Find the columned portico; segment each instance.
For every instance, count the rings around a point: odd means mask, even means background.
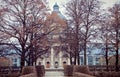
[[[59,51],[60,44],[58,43],[59,44],[55,43],[51,46],[51,50],[50,59],[51,67],[49,68],[55,68],[62,67],[62,53],[63,52]],[[57,50],[56,51],[56,49],[57,49]]]

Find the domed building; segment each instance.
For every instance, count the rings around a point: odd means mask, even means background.
[[[68,56],[67,58],[67,53],[65,52],[66,51],[61,48],[64,47],[65,44],[62,42],[61,41],[60,37],[64,37],[64,33],[63,33],[67,26],[66,21],[66,19],[59,10],[59,7],[57,3],[55,3],[53,7],[53,10],[51,14],[47,16],[46,21],[47,21],[46,24],[49,25],[49,28],[54,30],[48,35],[47,34],[49,41],[51,47],[49,51],[50,51],[50,52],[46,54],[46,55],[41,58],[40,57],[37,61],[37,65],[42,64],[40,65],[45,65],[47,69],[48,68],[56,68],[63,67],[64,64],[69,64],[70,62]]]

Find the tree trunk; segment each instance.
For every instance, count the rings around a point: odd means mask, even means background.
[[[118,49],[116,49],[116,57],[115,68],[116,71],[119,71],[118,64],[119,60],[119,56]]]
[[[70,64],[72,65],[73,64],[72,61],[72,53],[70,51]]]
[[[87,62],[87,59],[86,59],[86,43],[84,44],[84,65],[87,65],[86,61]],[[86,41],[85,41],[86,42]]]
[[[76,65],[77,54],[75,50],[74,61],[74,65]]]
[[[22,72],[22,69],[25,65],[25,53],[23,52],[21,56],[21,63],[20,61],[21,71],[19,72]]]
[[[25,54],[26,52],[24,48],[24,45],[21,44],[22,48],[21,59],[21,65],[20,63],[22,69],[23,66],[25,66]]]
[[[80,60],[79,51],[77,54],[77,64],[80,65]]]
[[[106,66],[107,72],[108,70],[108,48],[106,48],[106,55],[105,53],[106,57],[105,55],[106,63],[107,68]]]
[[[118,62],[119,62],[119,27],[118,27],[118,23],[117,23],[117,25],[116,25],[117,27],[116,27],[116,45],[115,48],[116,48],[116,62],[115,63],[116,68],[115,67],[116,71],[119,71],[119,68],[118,68]],[[118,20],[118,19],[117,19]],[[118,22],[118,21],[117,22]]]
[[[21,66],[22,68],[25,64],[25,61],[24,58],[25,60],[24,56],[21,56]]]
[[[76,60],[76,64],[80,65],[78,64],[80,64],[79,59],[79,36],[78,38],[79,34],[79,23],[77,18],[76,23],[76,44],[75,51],[76,55],[75,53],[76,58],[75,56]]]
[[[28,61],[27,63],[29,67],[30,65],[30,54],[29,54],[28,58],[29,56]]]
[[[106,43],[105,47],[106,45],[105,49],[105,53],[107,54],[105,54],[106,64],[107,67],[106,68],[108,72],[108,45],[107,34],[106,36]]]

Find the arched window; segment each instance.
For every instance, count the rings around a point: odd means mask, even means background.
[[[64,61],[63,64],[66,64],[66,61]]]
[[[50,64],[50,62],[48,61],[45,63]]]
[[[55,63],[56,64],[58,64],[57,60]]]

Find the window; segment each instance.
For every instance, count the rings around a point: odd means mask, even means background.
[[[66,61],[64,61],[63,64],[66,64]]]
[[[45,62],[48,64],[50,64],[50,62]]]
[[[96,57],[96,65],[97,65],[101,64],[99,62],[100,58],[98,57]]]
[[[88,65],[93,65],[93,57],[92,56],[88,56]]]
[[[17,62],[17,58],[12,58],[12,61],[16,63]]]
[[[57,60],[55,63],[56,64],[58,64]]]
[[[17,58],[16,59],[15,57],[14,62],[17,62]]]
[[[17,64],[12,64],[15,66],[17,66]]]
[[[98,62],[100,58],[98,57],[96,57],[96,62]]]
[[[81,63],[82,66],[84,63],[83,56],[80,57]]]

